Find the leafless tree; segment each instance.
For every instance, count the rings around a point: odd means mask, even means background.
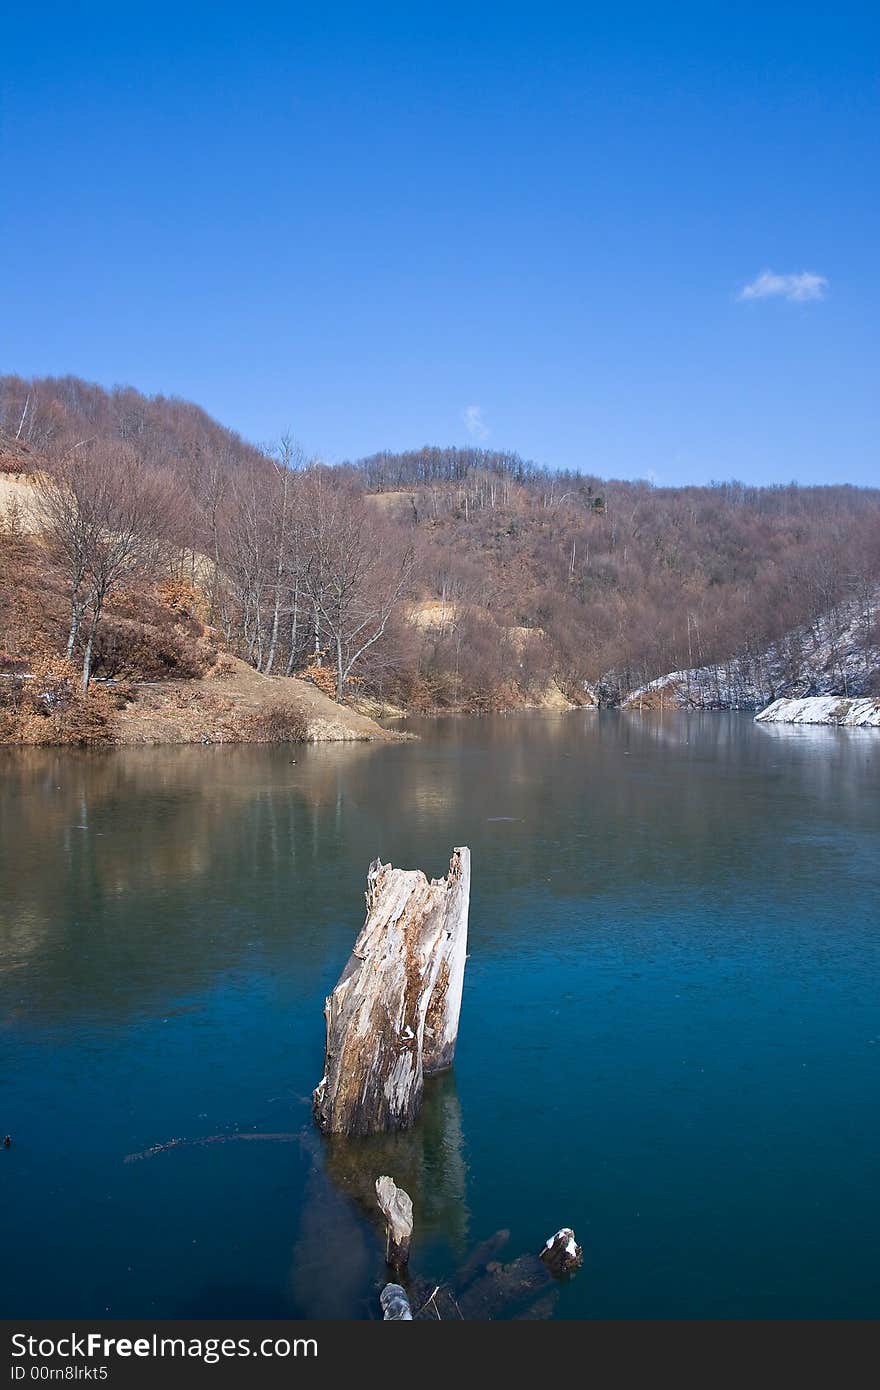
[[[35,523],[43,534],[51,555],[66,582],[70,612],[66,657],[72,660],[80,628],[91,596],[89,565],[97,544],[102,522],[101,484],[84,452],[73,450],[52,472],[42,472],[35,476]]]
[[[50,550],[66,579],[71,616],[66,655],[71,659],[81,630],[86,635],[83,648],[82,689],[89,689],[95,637],[109,596],[125,585],[158,573],[169,557],[172,535],[174,485],[170,478],[145,468],[122,446],[110,446],[69,454],[57,467],[41,476],[38,487],[41,526]]]
[[[272,560],[272,612],[268,648],[264,671],[271,674],[279,641],[281,616],[285,608],[291,617],[290,670],[296,653],[299,588],[301,582],[300,523],[293,505],[296,479],[303,466],[304,458],[302,449],[287,433],[280,441],[273,480],[267,482]]]
[[[391,615],[403,596],[412,578],[413,547],[395,544],[391,535],[367,514],[362,496],[332,486],[325,470],[316,467],[307,478],[304,499],[304,525],[311,555],[305,572],[306,584],[335,660],[337,700],[343,698],[346,683],[360,660],[385,633]]]

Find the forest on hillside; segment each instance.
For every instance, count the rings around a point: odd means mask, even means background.
[[[36,523],[26,524],[14,499],[0,516],[0,655],[10,668],[49,652],[76,661],[86,686],[94,676],[197,675],[222,648],[275,675],[309,672],[340,696],[364,693],[407,708],[505,708],[539,699],[550,681],[574,701],[591,688],[608,704],[668,671],[758,653],[787,632],[873,590],[880,579],[880,491],[842,485],[751,487],[735,482],[676,488],[553,470],[500,451],[428,447],[329,466],[307,458],[291,437],[257,448],[182,399],[144,396],[131,388],[106,389],[72,378],[29,380],[0,377],[0,469],[30,475]]]

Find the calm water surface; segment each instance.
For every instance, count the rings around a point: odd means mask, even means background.
[[[578,714],[424,722],[419,743],[397,746],[0,752],[0,1130],[16,1140],[0,1157],[3,1246],[0,1313],[11,1317],[372,1316],[383,1264],[378,1236],[360,1208],[349,1158],[327,1150],[311,1131],[308,1097],[322,1070],[322,1009],[362,922],[364,873],[374,855],[441,874],[455,843],[473,848],[471,940],[456,1071],[432,1088],[420,1128],[369,1157],[414,1193],[417,1227],[413,1263],[439,1282],[496,1228],[511,1228],[510,1255],[537,1248],[561,1223],[573,1225],[586,1250],[585,1268],[559,1298],[559,1317],[876,1316],[880,1201],[878,954],[880,734],[758,727],[747,716]],[[207,1139],[130,1160],[173,1139]]]

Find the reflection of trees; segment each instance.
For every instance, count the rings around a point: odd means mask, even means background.
[[[185,993],[216,971],[231,968],[249,948],[277,949],[295,937],[315,893],[314,865],[322,860],[324,842],[337,843],[347,772],[377,751],[371,744],[353,744],[337,749],[270,749],[122,749],[104,754],[42,749],[2,752],[0,770],[0,980],[14,970],[17,993],[31,992],[33,1011],[79,1009],[117,1014],[144,1007],[153,992]],[[352,893],[350,930],[355,930],[361,905]]]
[[[760,834],[757,818],[781,815],[791,826],[801,805],[832,794],[835,815],[858,817],[864,753],[856,740],[844,738],[822,747],[765,739],[748,714],[669,714],[638,717],[625,713],[584,711],[558,715],[522,714],[480,720],[447,718],[426,727],[432,743],[408,762],[400,759],[394,790],[400,820],[391,833],[396,863],[418,863],[439,873],[446,844],[469,843],[473,857],[473,930],[490,932],[481,949],[508,949],[501,929],[512,896],[527,894],[541,904],[536,925],[545,939],[554,929],[553,899],[583,900],[586,913],[596,896],[648,891],[674,883],[681,892],[707,890],[734,872],[740,886],[767,873],[767,856],[775,853],[770,825]],[[409,726],[417,732],[427,726],[415,719]]]
[[[360,744],[295,748],[158,748],[82,754],[71,750],[4,750],[0,759],[0,968],[0,982],[31,1017],[125,1017],[206,989],[226,972],[280,969],[287,988],[318,1006],[314,1037],[320,1038],[320,999],[337,978],[362,920],[365,868],[375,856],[442,875],[454,844],[469,844],[473,853],[472,949],[485,959],[510,950],[510,932],[523,931],[524,901],[534,904],[533,944],[571,930],[571,918],[553,907],[560,901],[582,905],[585,922],[597,898],[631,900],[632,894],[737,890],[766,875],[778,819],[796,831],[800,807],[831,796],[837,826],[860,825],[865,740],[838,732],[830,739],[771,737],[746,715],[633,715],[588,712],[412,722],[427,733],[424,742],[383,746]]]

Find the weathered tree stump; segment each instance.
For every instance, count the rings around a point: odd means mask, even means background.
[[[540,1258],[547,1267],[554,1278],[562,1278],[568,1276],[581,1267],[583,1260],[582,1247],[578,1245],[573,1230],[569,1228],[561,1228],[556,1234],[548,1239],[540,1253]]]
[[[466,955],[471,853],[463,847],[454,849],[447,878],[429,881],[421,871],[398,870],[377,860],[370,866],[366,893],[367,917],[344,971],[325,1005],[326,1038],[324,1075],[314,1093],[314,1117],[320,1129],[331,1134],[361,1135],[406,1128],[414,1122],[421,1104],[424,1076],[449,1066],[454,1056]]]
[[[408,1263],[413,1224],[413,1211],[411,1197],[402,1189],[397,1187],[390,1176],[380,1176],[375,1183],[377,1201],[386,1223],[386,1262],[393,1271],[403,1270]]]
[[[411,1306],[406,1292],[399,1284],[389,1283],[383,1289],[380,1295],[380,1303],[383,1313],[383,1320],[413,1320]]]

